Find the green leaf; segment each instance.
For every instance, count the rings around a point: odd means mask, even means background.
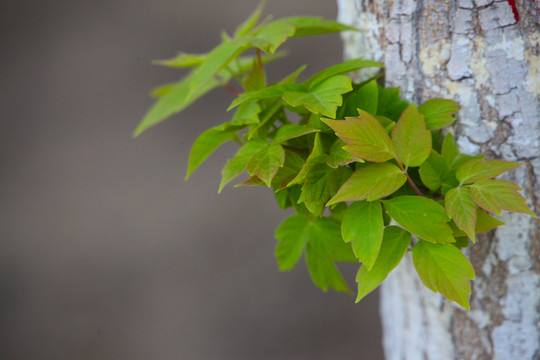
[[[315,87],[326,80],[333,77],[337,75],[345,74],[365,68],[372,67],[383,67],[383,65],[374,61],[359,58],[357,59],[349,60],[336,65],[330,67],[312,76],[307,80],[303,84],[306,88],[311,89]]]
[[[254,37],[246,37],[252,46],[256,47],[264,51],[268,54],[273,54],[279,46],[295,33],[296,29],[295,25],[285,19],[279,19],[261,26],[255,33]]]
[[[384,116],[394,121],[398,120],[402,113],[408,105],[408,101],[400,100],[399,88],[384,88],[379,86],[378,105],[377,114]]]
[[[368,294],[379,286],[389,274],[399,263],[405,254],[409,246],[411,238],[411,234],[396,226],[389,226],[384,229],[384,234],[378,256],[373,266],[369,271],[366,266],[362,266],[357,273],[356,280],[358,284],[358,295],[356,301],[357,303]]]
[[[237,131],[233,130],[224,131],[215,126],[203,132],[196,140],[191,149],[188,162],[188,168],[186,177],[186,181],[196,168],[206,160],[206,158],[210,155],[221,145],[225,142],[232,139],[235,132]]]
[[[382,243],[384,226],[381,203],[377,201],[370,202],[366,201],[360,201],[352,204],[347,210],[344,216],[341,226],[342,235],[345,242],[352,242],[352,247],[355,254],[366,267],[371,270],[377,258]]]
[[[433,150],[432,150],[429,156],[425,162],[420,166],[419,170],[419,174],[423,184],[428,188],[433,191],[437,190],[441,187],[442,183],[450,177],[450,169],[448,164],[445,158]]]
[[[450,115],[455,114],[461,107],[457,102],[447,99],[434,98],[425,102],[418,107],[419,112],[423,115],[428,129],[433,130],[439,129],[449,125],[455,121],[455,118]]]
[[[476,159],[472,160],[469,160],[458,167],[456,174],[457,179],[463,184],[473,183],[482,180],[486,180],[490,178],[495,177],[503,173],[514,169],[524,164],[522,163],[513,162],[502,160],[491,160]]]
[[[503,180],[482,180],[469,186],[472,198],[479,206],[488,211],[501,216],[501,209],[513,212],[525,213],[534,217],[534,219],[538,217],[526,206],[526,200],[517,192],[522,190],[519,186],[511,182]]]
[[[315,285],[325,292],[329,289],[327,288],[330,287],[337,291],[341,291],[351,293],[350,289],[334,263],[322,252],[309,243],[308,244],[306,254],[306,262],[312,279]]]
[[[317,35],[333,33],[347,30],[354,31],[358,31],[358,29],[350,26],[339,23],[335,21],[328,20],[318,17],[290,17],[283,20],[293,24],[296,28],[294,35],[295,37]]]
[[[231,181],[236,177],[242,173],[246,169],[250,159],[258,152],[263,148],[269,144],[266,141],[261,139],[258,139],[249,141],[242,146],[237,152],[234,157],[228,160],[221,173],[222,177],[218,192],[221,193],[222,189]]]
[[[330,197],[330,182],[331,176],[334,170],[326,165],[326,163],[322,162],[310,167],[306,174],[302,188],[302,193],[299,202],[303,202],[309,210],[314,216],[322,216],[323,211],[326,203]]]
[[[475,156],[466,155],[459,152],[457,144],[454,140],[452,134],[448,133],[445,137],[442,147],[441,154],[446,160],[450,166],[450,170],[455,170],[461,165],[466,162],[473,159],[483,159],[484,155],[482,154]]]
[[[450,243],[454,242],[453,233],[451,227],[447,224],[450,220],[447,216],[444,208],[433,200],[424,197],[416,196],[401,196],[383,201],[383,205],[393,219],[408,231],[424,240],[435,243]]]
[[[257,152],[248,163],[247,169],[251,177],[256,175],[259,178],[269,187],[271,186],[271,182],[273,177],[284,164],[285,156],[285,152],[281,145],[277,144],[270,144]]]
[[[406,175],[396,166],[390,163],[379,163],[377,164],[369,164],[355,171],[351,177],[346,181],[334,197],[329,201],[327,205],[331,205],[343,201],[358,201],[366,199],[370,201],[376,200],[387,196],[391,194],[401,187],[406,181]]]
[[[213,79],[207,82],[188,98],[188,94],[190,90],[190,83],[194,78],[194,74],[191,73],[179,82],[170,86],[168,92],[162,97],[157,100],[150,109],[134,131],[133,136],[137,136],[147,129],[157,124],[173,114],[181,111],[191,104],[200,97],[211,90],[219,86],[220,84],[217,80]]]
[[[266,87],[266,75],[263,67],[259,65],[258,61],[254,60],[252,68],[249,74],[245,77],[244,82],[244,87],[246,91],[257,91]]]
[[[271,85],[267,87],[257,91],[252,91],[246,92],[238,96],[231,104],[228,109],[228,111],[233,108],[243,103],[248,102],[252,102],[261,100],[274,98],[278,98],[282,97],[285,92],[290,91],[304,91],[306,88],[299,84],[290,84],[279,84]]]
[[[307,125],[289,124],[285,124],[278,129],[274,138],[274,142],[279,143],[311,133],[319,131]]]
[[[475,240],[475,232],[477,213],[477,206],[472,198],[468,187],[457,187],[459,188],[454,188],[448,191],[445,196],[445,209],[448,216],[453,219],[454,223],[469,236],[474,244]]]
[[[307,91],[288,91],[283,94],[283,100],[293,106],[303,106],[311,112],[331,117],[334,117],[338,106],[342,104],[342,94],[351,90],[352,89],[351,80],[348,76],[342,75],[338,75],[325,80]]]
[[[306,65],[303,65],[300,67],[292,73],[279,82],[281,84],[287,84],[294,83],[297,79],[300,74],[306,69]]]
[[[475,233],[479,233],[486,232],[496,228],[497,227],[506,224],[503,222],[498,220],[491,216],[485,211],[481,209],[477,208],[477,217]]]
[[[311,152],[303,167],[296,177],[287,185],[289,186],[303,183],[310,169],[317,164],[325,162],[326,154],[321,139],[320,134],[321,133],[317,132],[314,139],[314,144]]]
[[[426,287],[437,293],[439,292],[451,301],[454,301],[469,311],[470,309],[468,298],[471,293],[470,280],[475,279],[474,269],[468,259],[463,255],[459,249],[452,245],[448,244],[433,244],[423,241],[419,241],[414,247],[412,252],[414,265],[420,278]]]
[[[292,215],[281,224],[276,231],[276,238],[279,240],[275,252],[279,268],[283,270],[291,270],[296,264],[305,248],[306,252],[306,262],[314,283],[324,291],[331,287],[338,291],[350,292],[349,288],[336,267],[332,261],[345,261],[356,262],[355,257],[350,246],[342,241],[338,224],[326,218],[312,220],[300,215]]]
[[[374,162],[384,162],[393,158],[396,154],[394,146],[390,138],[385,130],[376,118],[363,110],[359,110],[359,117],[349,117],[344,120],[335,120],[323,119],[324,122],[334,130],[337,136],[343,140],[347,144],[344,149],[359,158]]]
[[[247,42],[244,40],[234,39],[232,40],[223,42],[207,54],[202,64],[194,70],[193,77],[190,82],[189,91],[187,101],[189,101],[199,95],[201,90],[209,86],[209,84],[216,82],[215,75],[230,62],[237,57],[248,48]]]
[[[285,159],[283,167],[279,169],[277,174],[273,177],[272,184],[277,192],[285,188],[291,180],[295,178],[298,173],[300,172],[304,165],[306,160],[296,152],[291,150],[285,150]]]
[[[206,54],[190,54],[181,52],[175,58],[164,60],[156,60],[152,61],[152,64],[175,68],[181,68],[192,67],[200,65],[204,61]]]
[[[351,154],[342,148],[347,145],[344,141],[338,138],[330,148],[329,150],[329,154],[326,159],[327,165],[333,168],[336,168],[341,165],[346,165],[359,160],[361,163],[364,160],[358,159]]]
[[[375,116],[377,112],[378,100],[378,89],[375,79],[362,86],[357,90],[350,94],[344,104],[345,108],[345,114],[355,115],[358,113],[356,109],[361,109]]]
[[[427,129],[423,118],[414,104],[412,102],[404,111],[392,131],[392,138],[396,151],[397,156],[406,167],[412,167],[419,166],[429,157],[431,150],[431,133]]]
[[[250,125],[259,123],[259,116],[258,116],[261,111],[261,107],[256,103],[246,103],[239,106],[235,112],[230,122],[225,124],[227,126],[231,125],[235,126]]]
[[[294,268],[303,253],[309,239],[309,236],[311,225],[310,221],[305,217],[300,215],[292,215],[281,223],[276,230],[275,236],[279,241],[275,250],[275,254],[278,264],[279,269],[283,271],[290,270]]]
[[[244,36],[248,34],[255,26],[259,20],[266,1],[261,1],[253,13],[242,23],[238,26],[234,33],[235,38]]]

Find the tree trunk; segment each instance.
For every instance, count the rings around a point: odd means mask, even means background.
[[[345,58],[364,57],[380,61],[386,65],[386,85],[402,88],[402,96],[418,104],[432,97],[452,98],[463,105],[453,130],[462,151],[470,154],[485,153],[490,157],[526,163],[506,177],[521,186],[532,210],[539,215],[540,183],[536,180],[540,172],[540,32],[540,9],[538,0],[499,1],[489,0],[355,0],[338,0],[340,21],[361,28],[362,32],[344,34]],[[507,225],[480,237],[468,252],[477,274],[472,286],[471,311],[467,312],[425,288],[415,273],[409,253],[381,287],[381,314],[383,322],[383,344],[386,359],[540,359],[540,266],[539,221],[523,214],[507,215],[502,217]]]

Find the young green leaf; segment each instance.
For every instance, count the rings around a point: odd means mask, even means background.
[[[180,112],[200,97],[211,90],[219,86],[220,82],[215,79],[208,81],[188,98],[191,82],[194,78],[193,72],[176,84],[171,85],[167,93],[156,101],[134,131],[133,135],[137,136],[147,129],[159,123],[171,115]]]
[[[431,135],[430,131],[426,129],[426,125],[422,116],[412,102],[404,111],[392,131],[392,138],[396,151],[397,156],[406,167],[414,167],[419,166],[427,159],[430,154],[432,145],[431,140]]]
[[[359,270],[356,277],[356,281],[358,284],[358,295],[356,301],[357,303],[368,294],[379,286],[393,269],[397,266],[405,254],[410,244],[411,234],[396,226],[389,226],[384,229],[384,234],[378,256],[373,266],[370,270],[364,265]]]
[[[391,194],[401,187],[406,181],[406,176],[401,169],[391,163],[381,163],[369,164],[355,171],[351,177],[346,181],[333,198],[329,201],[327,205],[331,205],[343,201],[358,201],[366,199],[370,201],[376,200],[387,196]]]
[[[246,37],[251,45],[264,51],[268,54],[273,54],[279,46],[295,33],[296,29],[295,25],[285,19],[279,19],[261,26],[255,33],[254,37]]]
[[[293,36],[297,37],[304,36],[308,36],[333,33],[347,30],[352,31],[359,31],[356,28],[330,20],[326,20],[322,18],[318,17],[291,17],[283,19],[292,24],[297,28]]]
[[[303,202],[309,210],[314,216],[322,216],[323,211],[326,203],[330,197],[331,193],[330,184],[331,176],[334,171],[333,169],[327,166],[325,162],[321,162],[311,166],[307,172],[302,188],[302,193],[299,202]]]
[[[282,97],[285,92],[290,91],[305,91],[305,87],[299,84],[288,84],[279,84],[271,85],[260,90],[256,91],[252,91],[246,92],[238,96],[231,104],[227,110],[228,111],[237,106],[243,103],[248,102],[252,102],[261,100],[274,98],[278,98]]]
[[[357,90],[350,94],[344,104],[345,109],[344,112],[345,114],[353,116],[357,114],[357,109],[361,109],[375,116],[377,112],[378,100],[378,89],[375,79],[362,86]]]
[[[330,117],[335,117],[336,110],[342,103],[342,94],[352,90],[351,80],[348,76],[342,75],[337,75],[326,80],[309,89],[309,91],[288,91],[283,94],[283,100],[293,106],[303,106],[311,112],[324,115]]]
[[[399,196],[388,200],[382,201],[385,208],[394,220],[408,231],[424,240],[435,243],[454,243],[453,232],[448,223],[450,220],[447,216],[444,208],[433,200],[424,197],[416,196]]]
[[[398,120],[402,113],[408,105],[408,101],[400,100],[399,88],[384,88],[379,86],[378,89],[379,89],[378,102],[377,114],[384,116],[394,121]]]
[[[475,233],[481,233],[486,232],[496,228],[497,227],[505,224],[505,223],[495,218],[490,215],[485,211],[477,207],[477,217]]]
[[[370,114],[362,110],[359,110],[359,117],[349,117],[344,120],[337,120],[323,119],[324,122],[334,130],[337,136],[343,140],[347,144],[344,149],[359,158],[374,162],[384,162],[393,158],[396,154],[394,146],[389,136],[377,119]]]
[[[450,169],[448,164],[445,158],[436,152],[437,151],[432,150],[429,156],[425,162],[419,167],[419,174],[423,184],[428,188],[433,191],[437,190],[441,187],[442,183],[450,177]]]
[[[290,186],[303,183],[310,169],[314,166],[320,163],[324,163],[326,156],[325,150],[321,140],[319,131],[315,136],[312,150],[303,167],[296,177],[287,185]]]
[[[384,227],[381,202],[377,201],[370,202],[366,201],[360,201],[352,204],[347,210],[344,216],[341,226],[341,232],[345,242],[352,242],[352,247],[355,254],[366,267],[371,270],[378,256],[383,236]]]
[[[335,76],[345,74],[365,68],[372,67],[382,67],[383,65],[379,63],[369,60],[365,60],[361,58],[357,58],[334,65],[312,76],[303,83],[304,87],[311,89],[315,87],[326,80]]]
[[[336,168],[341,165],[346,165],[356,161],[364,162],[362,161],[364,160],[358,159],[351,154],[342,148],[347,145],[344,141],[338,138],[330,148],[329,150],[329,154],[326,159],[326,163],[332,168]]]
[[[475,241],[475,233],[477,214],[477,206],[472,198],[468,187],[458,187],[450,190],[446,193],[445,200],[445,209],[448,216],[452,218],[457,227],[465,232],[474,243]]]
[[[156,60],[152,61],[152,64],[175,68],[181,68],[192,67],[200,65],[204,61],[206,54],[190,54],[181,52],[179,55],[174,58],[165,60]]]
[[[273,177],[284,164],[285,154],[283,147],[278,144],[270,144],[258,151],[251,159],[248,163],[247,169],[251,177],[256,175],[259,178],[269,187],[271,186],[271,182]]]
[[[315,247],[310,243],[308,243],[306,251],[306,262],[312,279],[315,285],[325,292],[329,289],[327,288],[330,287],[337,291],[341,291],[351,293],[351,291],[336,266],[328,256]]]
[[[289,124],[285,124],[278,129],[274,138],[274,142],[279,143],[311,133],[319,131],[307,125]]]
[[[470,160],[475,159],[483,159],[485,155],[481,154],[476,156],[472,156],[460,153],[456,142],[455,142],[451,133],[448,133],[445,137],[442,147],[441,154],[446,160],[450,166],[450,168],[452,171],[456,169],[461,165]]]
[[[242,23],[237,27],[234,33],[235,38],[244,36],[248,34],[255,26],[259,20],[264,6],[266,1],[261,1],[253,13]]]
[[[439,129],[449,125],[455,121],[455,117],[450,116],[455,113],[460,109],[460,105],[457,102],[447,99],[434,98],[436,99],[431,99],[425,102],[418,107],[419,112],[423,115],[428,129],[433,130]]]
[[[278,264],[279,269],[283,271],[290,270],[295,267],[303,252],[308,242],[310,233],[311,223],[306,217],[299,215],[292,215],[281,223],[276,230],[275,237],[279,240],[275,250],[275,254]]]
[[[263,148],[269,144],[266,141],[261,139],[256,139],[247,142],[238,150],[234,157],[228,160],[221,173],[222,177],[218,192],[221,193],[222,189],[231,181],[245,170],[251,158]]]
[[[322,217],[324,218],[319,218],[313,221],[313,225],[310,231],[310,243],[316,248],[325,253],[327,257],[334,261],[347,262],[359,262],[353,251],[350,244],[344,242],[341,235],[340,225],[335,221]]]
[[[189,89],[186,101],[190,101],[198,96],[202,89],[206,88],[211,84],[215,82],[215,75],[230,62],[237,57],[249,47],[247,41],[238,39],[234,39],[232,40],[223,42],[207,54],[202,64],[194,70],[193,77],[190,82]]]
[[[469,186],[472,198],[479,206],[490,212],[500,215],[502,209],[513,212],[518,212],[527,214],[537,218],[537,216],[526,206],[526,200],[517,192],[522,190],[519,186],[511,182],[503,180],[482,180]]]
[[[257,91],[262,89],[266,87],[266,75],[263,67],[259,66],[259,62],[256,60],[254,60],[252,68],[250,72],[246,77],[243,82],[244,87],[246,91]]]
[[[468,298],[471,292],[469,280],[475,279],[474,269],[466,256],[463,255],[459,249],[450,244],[432,244],[424,241],[420,241],[413,247],[413,262],[418,274],[424,285],[436,293],[439,292],[451,301],[454,301],[469,311],[470,309]]]
[[[231,140],[236,130],[228,130],[224,131],[215,126],[203,132],[195,141],[191,149],[188,162],[188,168],[186,177],[186,181],[196,168],[221,145],[226,141]]]
[[[226,128],[229,124],[235,126],[250,125],[259,123],[259,114],[261,111],[261,107],[256,103],[246,103],[239,106],[235,112],[230,122],[224,124]]]
[[[503,173],[514,169],[524,164],[521,163],[495,159],[493,160],[474,159],[466,162],[459,166],[456,173],[457,179],[463,184],[473,183],[482,180],[486,180],[497,176]]]

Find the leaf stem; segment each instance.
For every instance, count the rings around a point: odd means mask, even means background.
[[[395,158],[399,166],[406,176],[407,180],[407,181],[416,194],[420,196],[425,197],[425,196],[412,180],[407,171],[407,169],[405,169],[403,165],[399,159]]]
[[[239,89],[233,86],[228,83],[224,83],[222,86],[228,91],[238,96],[238,95],[242,94],[242,91]]]
[[[259,70],[262,71],[263,69],[263,64],[261,51],[258,47],[256,50],[256,53],[258,65]]]

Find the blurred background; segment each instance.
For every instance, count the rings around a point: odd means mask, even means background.
[[[148,95],[151,88],[180,78],[183,72],[149,65],[151,60],[173,57],[178,51],[205,52],[218,43],[221,29],[230,32],[256,7],[258,0],[218,1],[212,0],[22,1],[6,0],[0,13],[0,121],[1,125],[0,160],[0,359],[131,359],[382,359],[376,292],[357,305],[352,296],[334,292],[322,293],[312,284],[303,260],[292,272],[279,273],[273,256],[275,227],[289,214],[277,207],[270,192],[264,188],[227,188],[217,195],[221,166],[237,150],[234,144],[224,146],[185,183],[184,178],[190,146],[203,129],[229,119],[224,110],[233,98],[220,88],[179,115],[133,139],[130,134],[153,102]],[[306,76],[342,60],[342,42],[337,34],[289,41],[290,56],[269,66],[270,81],[309,62]],[[269,0],[264,13],[277,16],[314,15],[336,19],[337,3],[326,0]],[[356,266],[342,268],[353,289]]]

